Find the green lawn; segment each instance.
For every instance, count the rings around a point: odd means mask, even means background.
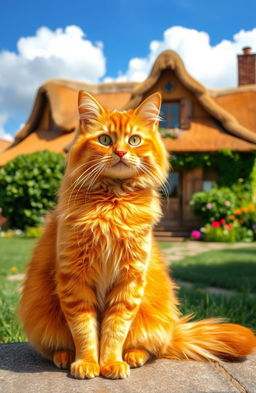
[[[256,296],[251,296],[247,293],[237,294],[230,296],[210,294],[199,289],[189,289],[181,288],[178,294],[180,302],[180,309],[184,315],[194,314],[194,319],[196,320],[204,318],[215,317],[225,318],[229,322],[242,324],[255,330],[256,331]]]
[[[185,280],[193,282],[199,287],[210,286],[214,286],[228,289],[244,293],[248,292],[252,292],[256,293],[256,247],[247,247],[249,248],[225,249],[205,252],[194,256],[188,256],[179,261],[174,261],[171,265],[171,270],[172,274],[175,279]]]
[[[215,316],[228,318],[231,322],[241,323],[252,328],[256,329],[256,300],[255,296],[250,296],[248,292],[248,287],[256,293],[256,288],[255,284],[256,278],[256,248],[214,251],[207,252],[194,257],[187,257],[172,264],[172,274],[175,279],[181,279],[194,282],[199,287],[204,287],[208,285],[213,285],[221,287],[235,289],[243,292],[233,296],[210,295],[199,289],[190,290],[181,289],[178,293],[181,305],[181,311],[185,314],[196,313],[196,319],[201,318]],[[14,275],[24,272],[25,267],[36,241],[33,239],[8,239],[0,238],[0,342],[6,342],[23,341],[26,339],[19,326],[15,316],[15,312],[18,302],[19,295],[20,281],[9,281],[6,276]]]
[[[16,316],[16,312],[19,296],[19,289],[22,281],[11,281],[7,279],[7,276],[13,275],[24,272],[25,267],[35,243],[35,239],[24,239],[16,238],[10,239],[0,238],[0,311],[0,342],[7,342],[24,341],[25,337],[20,328]]]

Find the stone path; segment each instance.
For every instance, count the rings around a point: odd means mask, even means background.
[[[244,248],[255,247],[256,243],[221,243],[203,242],[187,241],[183,243],[174,243],[170,244],[170,248],[166,248],[161,251],[165,256],[168,264],[171,264],[172,261],[177,261],[182,259],[188,256],[193,256],[207,251],[214,250],[228,249]],[[211,287],[206,287],[200,289],[212,294],[216,294],[225,295],[229,296],[235,293],[235,291],[209,286]],[[179,280],[174,281],[181,287],[190,288],[194,288],[195,284],[191,282],[187,281]],[[252,296],[256,296],[253,293]]]
[[[36,354],[27,343],[0,344],[0,393],[7,393],[130,393],[256,393],[256,356],[251,356],[246,360],[234,363],[218,362],[202,362],[169,360],[165,359],[153,361],[140,368],[131,370],[131,376],[124,380],[110,380],[99,377],[92,380],[77,380],[70,377],[66,371],[57,369],[54,365]]]
[[[187,256],[192,256],[204,252],[212,250],[231,249],[241,248],[256,247],[256,242],[250,243],[222,243],[206,242],[188,241],[177,243],[170,243],[170,248],[166,248],[162,250],[163,254],[167,257],[169,262],[179,260]]]
[[[211,294],[221,295],[230,296],[236,293],[235,291],[230,290],[222,288],[215,287],[209,286],[211,287],[207,287],[199,288],[195,286],[195,283],[181,280],[175,280],[175,283],[180,287],[188,288],[191,289],[195,289],[199,290],[203,292],[207,292]],[[252,294],[252,296],[256,296],[256,295]]]

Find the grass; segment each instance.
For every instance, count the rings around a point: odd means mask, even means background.
[[[16,317],[16,312],[19,296],[20,281],[10,281],[7,277],[11,275],[24,272],[25,266],[28,261],[33,247],[35,243],[35,239],[24,239],[16,238],[10,239],[0,238],[0,311],[1,309],[0,318],[0,342],[10,342],[25,341],[25,337],[20,327]]]
[[[241,324],[256,330],[256,297],[251,296],[247,293],[240,294],[236,294],[229,296],[210,294],[199,289],[189,289],[181,288],[178,292],[180,303],[180,309],[183,315],[195,314],[193,320],[198,320],[203,318],[216,317],[223,318],[229,321],[229,322]]]
[[[205,252],[194,256],[188,256],[179,261],[174,261],[171,265],[172,276],[176,279],[190,281],[201,287],[210,286],[214,286],[245,293],[253,292],[256,293],[256,247],[250,247],[246,248],[231,249],[233,248]]]
[[[224,288],[235,289],[243,292],[232,296],[211,295],[199,289],[180,289],[178,293],[181,305],[180,308],[183,314],[196,313],[196,319],[215,316],[224,317],[235,323],[240,323],[252,328],[256,329],[256,304],[255,297],[250,296],[248,292],[248,287],[255,292],[256,270],[256,248],[247,248],[245,249],[230,249],[218,251],[212,251],[201,254],[194,257],[187,257],[180,261],[175,261],[172,265],[172,274],[175,279],[181,279],[194,282],[202,287],[209,285],[213,285]],[[10,281],[7,277],[13,274],[23,273],[28,260],[36,241],[35,239],[24,239],[16,238],[10,239],[0,238],[0,332],[0,342],[10,342],[25,341],[26,338],[22,332],[16,319],[16,312],[19,296],[20,281]],[[170,243],[165,243],[163,247],[170,248]]]

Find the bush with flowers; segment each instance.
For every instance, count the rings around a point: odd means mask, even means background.
[[[201,218],[203,224],[211,223],[227,217],[229,215],[231,215],[236,205],[236,197],[234,193],[228,188],[214,188],[207,191],[198,192],[193,195],[190,205],[194,214]]]
[[[232,210],[232,214],[227,214],[225,218],[206,223],[200,230],[193,230],[190,237],[194,240],[216,241],[223,242],[238,242],[236,241],[250,242],[256,240],[256,210],[255,205],[252,203],[246,206]]]
[[[0,230],[0,237],[5,238],[38,238],[42,235],[43,231],[43,228],[41,227],[27,227],[25,230],[15,229]]]
[[[0,232],[7,228],[7,220],[2,214],[2,208],[0,208]]]

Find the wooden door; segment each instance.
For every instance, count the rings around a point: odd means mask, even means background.
[[[161,201],[163,216],[159,225],[160,225],[170,228],[175,228],[180,227],[181,223],[182,212],[181,199],[181,194],[182,174],[178,171],[174,171],[169,174],[168,181],[166,185],[168,192],[168,197],[163,197]]]
[[[193,168],[183,172],[182,181],[182,226],[192,226],[198,224],[198,220],[191,211],[189,203],[194,193],[199,192],[197,191],[202,191],[203,185],[203,168]]]

